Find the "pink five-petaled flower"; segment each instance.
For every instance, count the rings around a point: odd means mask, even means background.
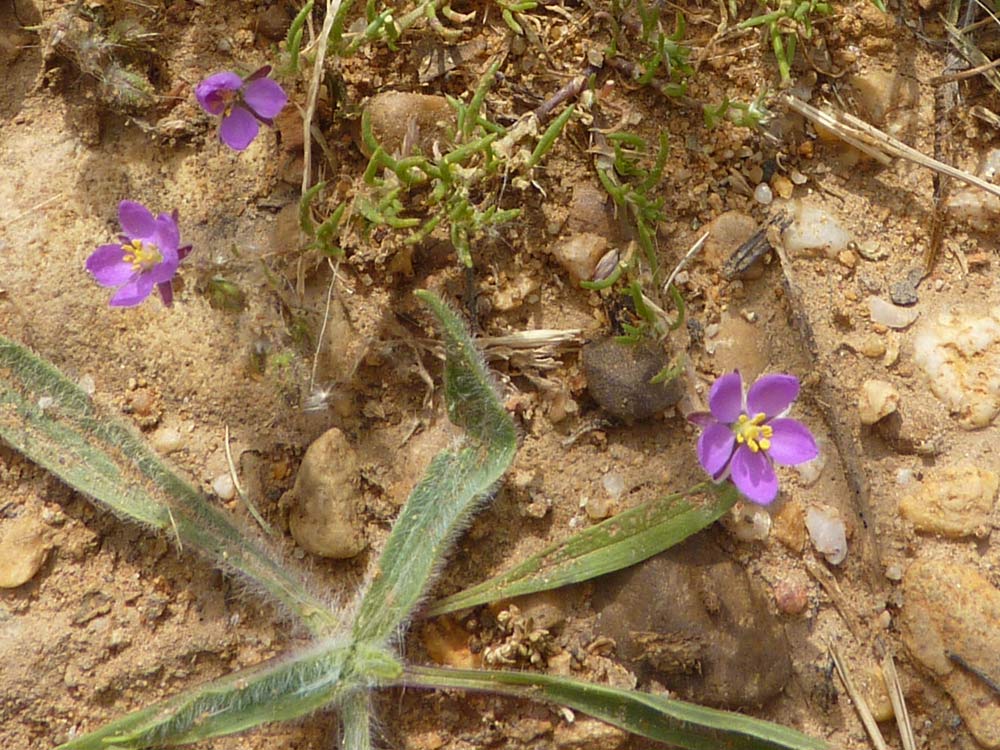
[[[288,97],[279,84],[267,77],[272,67],[264,66],[244,79],[234,72],[226,71],[211,75],[196,86],[195,95],[202,108],[212,115],[223,115],[219,132],[221,141],[238,152],[246,149],[259,132],[259,121],[273,127],[273,118],[277,116],[286,104]]]
[[[758,379],[745,395],[740,373],[735,371],[719,378],[709,391],[709,411],[690,414],[688,420],[704,428],[697,444],[697,454],[702,467],[718,482],[730,477],[741,494],[757,504],[770,504],[778,494],[778,480],[772,464],[795,465],[811,460],[818,455],[817,445],[808,428],[799,421],[784,417],[799,392],[799,380],[788,374],[767,375]]]
[[[108,304],[119,307],[136,306],[148,297],[155,284],[165,305],[170,307],[173,298],[172,279],[176,272],[180,261],[190,252],[191,246],[179,247],[180,241],[176,209],[172,214],[162,213],[155,218],[144,205],[132,201],[122,201],[119,205],[119,219],[123,232],[118,243],[99,246],[87,259],[86,268],[101,286],[118,288]]]

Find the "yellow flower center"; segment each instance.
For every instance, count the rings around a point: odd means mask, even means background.
[[[121,246],[124,253],[124,261],[131,264],[134,271],[141,272],[148,271],[163,261],[163,257],[156,245],[150,244],[144,244],[140,239],[133,239],[130,244],[125,244]]]
[[[745,414],[741,414],[739,418],[732,428],[738,444],[746,444],[754,454],[761,450],[767,451],[770,447],[773,431],[772,427],[762,424],[766,418],[765,413],[758,413],[752,418]]]

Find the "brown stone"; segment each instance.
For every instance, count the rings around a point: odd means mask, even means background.
[[[912,564],[905,574],[903,585],[904,603],[899,621],[905,645],[912,655],[950,695],[958,712],[977,741],[988,750],[1000,749],[1000,703],[991,689],[976,673],[993,676],[1000,675],[1000,591],[973,566],[946,562],[926,557]]]

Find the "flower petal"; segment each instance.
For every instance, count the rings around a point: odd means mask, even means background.
[[[735,443],[735,436],[727,425],[717,422],[704,429],[697,442],[697,455],[702,466],[708,474],[715,478],[725,469],[732,456]]]
[[[228,98],[225,92],[239,90],[244,83],[240,76],[233,72],[225,71],[210,76],[199,83],[195,89],[195,96],[202,108],[211,114],[218,115],[223,114]]]
[[[235,150],[240,151],[246,149],[256,136],[259,130],[259,123],[248,110],[239,106],[234,106],[229,115],[223,118],[220,129],[220,138],[226,145]]]
[[[119,307],[129,307],[137,305],[146,299],[153,289],[154,283],[147,274],[138,276],[127,284],[119,289],[111,299],[109,305]]]
[[[704,411],[697,411],[687,414],[687,420],[691,423],[703,429],[708,427],[713,424],[716,424],[718,420],[710,412]]]
[[[709,398],[709,405],[711,412],[720,422],[729,423],[735,422],[742,412],[743,406],[742,378],[738,370],[717,379],[710,389]]]
[[[761,377],[750,387],[747,396],[747,410],[751,416],[763,412],[768,418],[777,416],[786,410],[796,398],[799,392],[799,381],[796,376],[785,374],[774,374]]]
[[[160,213],[155,220],[155,227],[152,239],[153,243],[164,253],[176,254],[178,249],[180,240],[179,229],[175,220],[169,213]]]
[[[119,205],[119,221],[126,235],[131,239],[150,239],[155,231],[155,222],[151,213],[146,207],[139,203],[131,201],[122,201]]]
[[[766,423],[773,431],[770,447],[768,453],[772,460],[781,465],[797,465],[816,458],[819,452],[818,447],[813,436],[808,428],[798,420],[785,418],[772,420]]]
[[[157,288],[160,294],[162,300],[165,307],[171,307],[173,300],[173,291],[171,281],[157,283]]]
[[[270,119],[278,115],[285,105],[288,99],[287,95],[278,83],[268,78],[260,78],[247,84],[244,91],[243,100],[253,112],[265,119]]]
[[[120,244],[108,244],[100,246],[87,258],[85,266],[99,284],[106,287],[116,287],[126,283],[135,274],[131,264],[124,261],[124,253]]]
[[[763,505],[770,504],[778,494],[778,479],[770,462],[763,451],[754,452],[745,445],[741,445],[737,449],[733,457],[731,465],[731,479],[741,493],[751,501]]]

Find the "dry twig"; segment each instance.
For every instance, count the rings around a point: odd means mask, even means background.
[[[832,641],[827,644],[837,670],[867,732],[876,750],[888,750],[885,740],[863,696],[855,684],[839,650]]]
[[[880,553],[870,507],[870,495],[867,481],[858,457],[861,453],[852,429],[845,416],[845,410],[835,407],[842,401],[833,386],[832,377],[820,377],[818,385],[819,392],[816,401],[821,408],[842,463],[847,480],[855,500],[855,511],[862,521],[864,533],[863,557],[868,564],[869,579],[874,583],[881,580]],[[791,307],[793,323],[803,340],[819,372],[836,372],[836,368],[822,359],[801,289],[796,280],[792,265],[780,242],[775,242],[775,248],[783,273],[783,286]]]
[[[904,750],[916,750],[916,743],[903,692],[891,652],[880,644],[880,646],[884,651],[881,667],[901,737]]]
[[[962,181],[1000,197],[1000,186],[988,182],[972,174],[931,158],[847,112],[818,109],[795,97],[785,94],[782,99],[789,108],[834,133],[839,137],[887,166],[893,157],[903,158],[933,171]]]

